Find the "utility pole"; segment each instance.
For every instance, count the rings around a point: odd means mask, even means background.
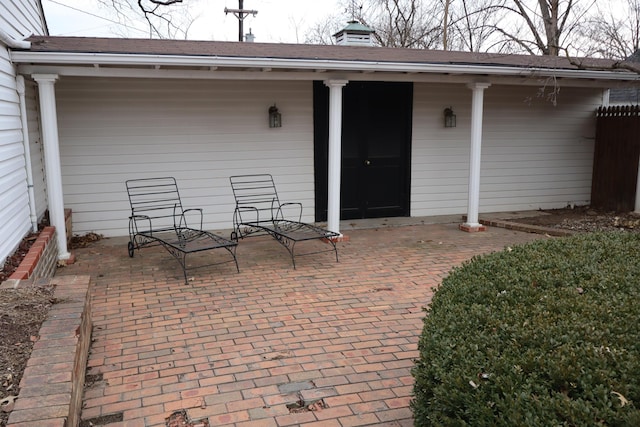
[[[233,13],[239,21],[239,37],[238,39],[241,43],[243,40],[243,22],[245,18],[249,15],[257,16],[257,10],[245,10],[243,7],[243,0],[238,0],[239,4],[239,9],[229,9],[225,7],[224,12],[226,13],[224,14]]]
[[[443,31],[443,50],[448,50],[448,46],[449,42],[448,37],[448,25],[449,14],[450,0],[445,0],[444,12]]]

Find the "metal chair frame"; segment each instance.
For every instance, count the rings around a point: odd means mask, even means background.
[[[181,266],[186,284],[188,280],[187,270],[215,265],[230,261],[215,262],[195,267],[188,267],[186,255],[214,249],[223,249],[231,254],[237,270],[239,272],[236,254],[237,241],[230,240],[207,231],[203,230],[203,210],[199,208],[184,209],[182,203],[175,178],[171,177],[152,178],[134,179],[125,181],[131,209],[131,214],[129,218],[129,241],[127,246],[129,256],[133,257],[135,251],[147,247],[161,245],[176,259]],[[199,227],[190,227],[187,218],[194,212],[198,218]]]
[[[275,185],[272,175],[268,174],[230,176],[230,181],[236,204],[234,212],[233,223],[234,228],[231,234],[231,240],[237,241],[249,236],[269,234],[290,253],[294,270],[296,266],[295,257],[334,251],[337,263],[339,260],[336,242],[340,234],[312,224],[302,222],[302,204],[298,202],[281,203]],[[318,250],[310,252],[300,253],[295,252],[296,243],[311,240],[320,240],[329,244],[329,249]],[[295,212],[294,219],[286,219],[291,217],[291,211]]]

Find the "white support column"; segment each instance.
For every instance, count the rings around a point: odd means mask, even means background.
[[[54,74],[35,74],[31,77],[38,83],[44,155],[50,222],[56,229],[58,248],[58,260],[66,260],[70,258],[67,246],[67,240],[65,224],[63,193],[62,185],[60,155],[58,134],[56,105],[54,84],[58,77]]]
[[[471,127],[471,144],[469,174],[468,203],[467,221],[459,226],[461,230],[472,232],[477,231],[484,231],[485,227],[478,223],[481,161],[482,130],[483,112],[483,103],[484,91],[491,85],[488,83],[473,83],[468,85],[472,92]]]
[[[332,232],[340,233],[340,203],[341,181],[341,145],[342,123],[342,88],[349,82],[346,80],[328,80],[323,83],[329,87],[330,92],[329,97],[329,138],[328,161],[328,193],[327,216],[327,228]]]
[[[605,107],[609,107],[610,103],[610,89],[604,89],[602,93],[602,106]]]

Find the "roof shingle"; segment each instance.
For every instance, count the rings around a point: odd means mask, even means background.
[[[437,64],[493,66],[503,66],[529,68],[562,69],[576,70],[581,68],[610,70],[620,67],[620,63],[612,60],[589,58],[578,58],[570,60],[565,57],[561,57],[484,53],[377,47],[297,44],[252,43],[181,40],[79,37],[33,36],[28,39],[31,43],[30,52],[49,52],[148,55],[244,58],[261,58],[330,61],[340,61],[388,63]]]

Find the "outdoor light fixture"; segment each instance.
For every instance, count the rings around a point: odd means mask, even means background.
[[[447,129],[448,128],[456,127],[456,116],[454,112],[451,107],[449,107],[444,109],[444,125]]]
[[[273,106],[269,107],[268,114],[269,112],[269,127],[272,128],[278,128],[282,126],[282,119],[281,114],[278,110],[275,104]]]

